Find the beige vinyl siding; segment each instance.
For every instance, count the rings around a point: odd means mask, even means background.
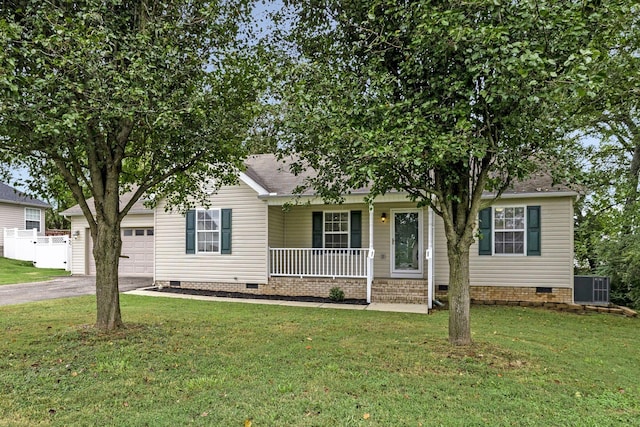
[[[21,205],[20,204],[4,203],[0,202],[0,247],[3,247],[4,243],[4,237],[3,228],[16,228],[20,230],[25,230],[26,224],[26,208],[39,209],[40,211],[40,232],[37,234],[44,235],[45,233],[45,210],[37,207]]]
[[[70,218],[71,220],[71,232],[72,238],[71,242],[72,258],[71,271],[72,275],[83,275],[88,274],[89,262],[89,257],[93,256],[91,252],[90,243],[91,245],[90,232],[87,220],[84,216],[74,216]],[[121,228],[138,227],[153,227],[154,220],[152,212],[148,214],[129,214],[122,220]],[[74,236],[78,232],[77,238]]]
[[[368,204],[327,205],[294,206],[284,213],[284,247],[293,248],[312,248],[312,212],[347,211],[358,210],[362,211],[362,248],[369,248],[369,217]],[[402,203],[382,203],[374,204],[374,247],[375,251],[374,278],[391,278],[391,209],[415,209],[415,204],[410,202]],[[427,247],[428,229],[427,225],[428,217],[427,210],[425,207],[422,211],[423,229],[423,250]],[[424,250],[421,256],[423,260],[423,277],[427,278],[427,264],[424,260]],[[386,213],[387,219],[384,224],[381,220],[382,212]]]
[[[312,212],[349,212],[353,210],[358,210],[362,211],[362,248],[368,248],[369,232],[368,207],[365,203],[361,204],[325,205],[295,206],[291,207],[285,214],[285,243],[284,247],[293,248],[312,248]]]
[[[268,235],[269,247],[278,248],[284,247],[285,236],[284,229],[285,224],[284,221],[285,215],[281,206],[268,206]]]
[[[185,231],[186,224],[185,216],[175,211],[166,212],[162,203],[156,210],[155,242],[156,264],[155,280],[161,281],[223,282],[232,283],[267,283],[267,220],[268,214],[266,202],[259,200],[255,191],[242,182],[234,186],[224,186],[215,194],[210,197],[212,209],[232,209],[232,254],[186,254]]]
[[[482,286],[500,286],[529,287],[533,286],[573,288],[573,197],[546,197],[545,198],[505,199],[499,201],[493,206],[541,206],[541,256],[511,255],[479,255],[477,242],[471,246],[470,261],[470,277],[471,285]],[[449,269],[446,251],[446,242],[442,219],[436,217],[436,231],[434,268],[436,285],[446,285],[449,281]]]
[[[0,228],[17,228],[24,231],[25,225],[25,213],[24,206],[11,204],[0,203]],[[0,246],[4,246],[4,231],[0,235]]]

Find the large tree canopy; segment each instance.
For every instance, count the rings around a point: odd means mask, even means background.
[[[287,49],[290,62],[280,98],[283,107],[285,144],[302,155],[304,166],[312,166],[319,174],[311,183],[326,199],[337,199],[349,189],[369,185],[374,196],[394,189],[404,191],[420,205],[429,205],[443,218],[450,266],[449,291],[450,314],[449,337],[452,344],[468,344],[471,340],[469,314],[469,255],[484,190],[500,194],[513,180],[527,175],[543,162],[554,167],[565,120],[571,112],[566,107],[571,101],[591,93],[592,77],[585,65],[598,59],[591,45],[593,35],[613,22],[625,2],[485,1],[358,1],[307,0],[290,4],[282,38],[290,43]]]
[[[233,181],[244,154],[243,142],[255,114],[261,79],[257,78],[258,63],[247,45],[248,35],[239,33],[251,17],[249,1],[172,0],[160,2],[145,0],[60,0],[48,1],[16,0],[0,2],[0,126],[0,160],[11,166],[28,166],[33,177],[32,187],[58,181],[44,178],[60,176],[69,188],[88,221],[94,244],[93,254],[96,262],[97,327],[109,329],[121,326],[117,278],[121,221],[136,201],[144,194],[167,198],[171,204],[187,203],[190,198],[204,198],[204,193],[198,191],[204,179],[211,179],[214,186]],[[126,205],[120,206],[119,195],[130,188],[135,194]],[[89,206],[85,193],[94,198]]]
[[[640,280],[637,272],[640,268],[640,246],[637,235],[640,224],[640,5],[634,4],[628,13],[619,17],[618,26],[611,29],[611,34],[598,33],[594,39],[602,59],[587,65],[594,71],[598,71],[602,78],[592,97],[584,98],[575,105],[577,126],[587,142],[584,156],[585,170],[585,186],[590,194],[579,205],[576,227],[576,255],[581,271],[603,274],[612,277],[613,298],[616,303],[640,305]]]

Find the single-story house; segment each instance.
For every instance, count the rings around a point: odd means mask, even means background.
[[[16,228],[20,230],[25,230],[36,229],[39,235],[45,235],[45,210],[51,206],[47,203],[34,198],[5,184],[0,182],[0,254],[2,254],[4,249],[4,233],[1,232],[3,228]]]
[[[123,274],[153,274],[156,285],[196,289],[289,296],[328,296],[331,288],[340,287],[347,297],[376,302],[431,303],[434,299],[447,293],[449,268],[442,220],[428,208],[419,208],[402,193],[390,193],[376,198],[371,209],[364,201],[366,190],[355,191],[340,205],[327,205],[310,192],[304,193],[292,204],[300,179],[272,155],[256,155],[248,159],[236,185],[224,186],[210,196],[210,206],[196,208],[183,214],[175,210],[166,210],[162,201],[154,211],[137,205],[123,221]],[[577,193],[566,187],[553,185],[548,175],[538,174],[528,180],[516,184],[479,215],[480,231],[485,236],[471,247],[471,299],[492,300],[573,302],[573,204]],[[86,224],[77,207],[64,212],[72,221],[74,274],[92,274],[91,248]]]

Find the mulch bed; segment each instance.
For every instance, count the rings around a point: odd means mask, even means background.
[[[161,289],[154,287],[145,289],[145,290],[169,293],[188,295],[206,296],[230,298],[242,298],[247,299],[270,300],[293,301],[302,302],[346,304],[357,305],[367,305],[366,299],[346,299],[342,301],[334,301],[328,298],[308,296],[293,296],[273,295],[251,294],[236,292],[188,289],[169,287],[164,287]]]

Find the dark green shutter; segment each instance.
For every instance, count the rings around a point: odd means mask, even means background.
[[[479,217],[479,230],[480,236],[479,245],[479,255],[492,255],[492,208],[491,207],[480,210],[478,217]]]
[[[221,209],[221,254],[231,254],[232,230],[232,209]]]
[[[196,210],[188,210],[186,214],[186,254],[195,254],[195,237],[196,230],[195,232],[196,222]]]
[[[541,242],[540,219],[540,206],[527,206],[527,256],[541,256]]]
[[[350,228],[351,226],[350,234],[351,248],[362,248],[362,211],[350,211]]]
[[[312,212],[312,248],[323,248],[323,212]]]

